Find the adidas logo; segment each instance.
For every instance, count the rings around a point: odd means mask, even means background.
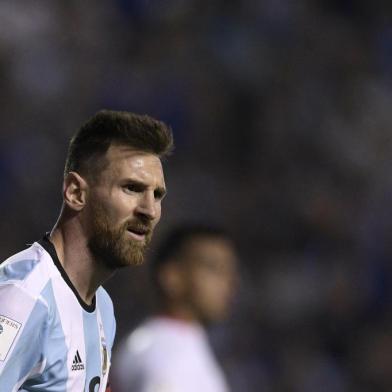
[[[84,370],[84,365],[79,354],[78,350],[77,350],[74,358],[73,363],[71,370],[74,371],[80,370]]]

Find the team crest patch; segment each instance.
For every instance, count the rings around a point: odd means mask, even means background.
[[[102,374],[104,375],[107,373],[108,369],[108,355],[107,348],[105,342],[101,342],[102,356],[103,359],[102,364]]]
[[[100,322],[99,327],[100,327],[101,343],[101,353],[102,373],[104,377],[106,373],[107,373],[109,365],[109,356],[107,348],[106,341],[102,324]]]
[[[0,361],[4,361],[6,358],[21,328],[22,324],[14,320],[4,316],[0,314]]]

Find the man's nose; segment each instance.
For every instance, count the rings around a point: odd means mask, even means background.
[[[154,220],[157,216],[157,210],[155,201],[154,194],[146,191],[140,199],[136,209],[136,213],[139,215],[142,215],[150,220]]]

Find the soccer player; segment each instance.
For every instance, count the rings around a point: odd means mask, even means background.
[[[126,112],[100,111],[83,125],[71,140],[65,167],[63,187],[63,203],[59,218],[51,232],[27,249],[7,259],[0,267],[0,391],[81,392],[104,392],[106,388],[115,331],[115,322],[111,300],[101,285],[117,268],[142,263],[144,253],[161,214],[161,201],[165,194],[165,185],[161,159],[169,153],[173,144],[171,131],[165,124],[149,117]]]
[[[223,373],[214,356],[208,341],[205,327],[224,318],[230,306],[236,284],[236,252],[230,239],[221,231],[214,228],[197,226],[176,228],[158,251],[151,265],[152,280],[157,290],[158,307],[156,313],[132,332],[120,346],[115,355],[112,376],[113,392],[228,392],[228,386]]]

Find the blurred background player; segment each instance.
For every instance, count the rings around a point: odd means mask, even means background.
[[[118,350],[113,367],[112,387],[114,392],[225,392],[229,389],[223,373],[212,352],[205,329],[210,324],[220,321],[227,315],[235,290],[237,276],[236,271],[237,258],[233,243],[224,232],[216,228],[197,226],[188,226],[175,229],[162,244],[151,264],[151,275],[157,296],[155,313],[128,336]]]

